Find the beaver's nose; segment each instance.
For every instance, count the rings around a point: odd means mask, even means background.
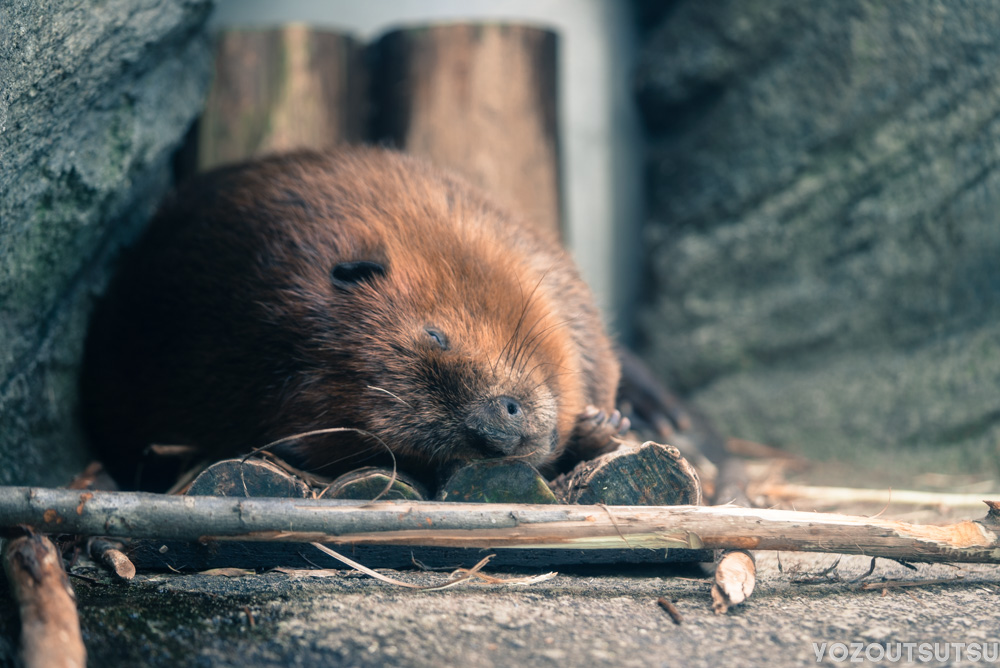
[[[464,422],[474,443],[488,455],[508,455],[514,452],[525,436],[525,428],[526,416],[519,401],[512,396],[502,395],[487,400],[473,407]]]

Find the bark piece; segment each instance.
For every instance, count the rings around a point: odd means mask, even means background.
[[[558,236],[561,228],[560,173],[558,154],[556,88],[557,35],[550,31],[526,26],[494,24],[457,24],[400,30],[386,34],[373,48],[373,137],[461,173],[538,224],[538,229]]]
[[[427,498],[427,492],[419,482],[404,474],[377,467],[365,467],[350,472],[337,478],[320,494],[320,498],[341,499],[363,499],[406,500],[419,501]]]
[[[305,498],[310,496],[310,488],[302,481],[287,473],[274,463],[258,459],[231,459],[218,462],[210,466],[196,477],[186,492],[190,496],[261,497],[278,497]]]
[[[39,534],[31,534],[6,541],[3,548],[3,563],[14,597],[18,604],[21,623],[21,657],[26,668],[83,668],[86,664],[86,650],[83,644],[74,594],[63,567],[61,555],[49,539]]]
[[[557,494],[568,503],[582,504],[633,505],[699,505],[702,499],[700,482],[695,469],[684,459],[676,448],[648,441],[640,446],[625,445],[613,452],[583,463],[552,482]]]
[[[363,137],[366,86],[361,47],[353,38],[341,34],[319,31],[298,24],[276,29],[262,30],[226,30],[219,35],[216,49],[215,76],[198,129],[198,169],[204,169],[274,152],[302,148],[320,149],[344,142],[359,142]]]
[[[509,503],[554,504],[558,501],[543,477],[530,465],[520,461],[484,460],[469,464],[455,471],[440,488],[437,495],[439,501],[479,503]]]

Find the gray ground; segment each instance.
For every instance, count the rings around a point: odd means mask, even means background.
[[[129,585],[74,579],[91,665],[226,666],[344,665],[353,666],[520,666],[801,665],[815,662],[813,643],[951,643],[1000,642],[995,613],[1000,593],[1000,567],[921,565],[916,572],[882,559],[866,582],[947,578],[949,583],[917,587],[862,590],[859,583],[827,582],[808,584],[794,582],[828,568],[835,556],[781,553],[782,573],[775,553],[759,555],[759,586],[749,603],[719,617],[710,610],[708,587],[697,572],[672,574],[651,568],[628,572],[562,574],[549,582],[528,586],[465,585],[445,591],[409,591],[343,571],[323,578],[277,573],[235,576],[200,574],[141,574]],[[846,581],[864,575],[870,559],[846,556],[836,572]],[[0,603],[0,630],[9,643],[16,636],[9,605]],[[672,599],[685,619],[679,627],[656,605],[658,596]],[[421,584],[439,581],[444,575],[404,572],[398,577]],[[78,574],[105,578],[101,573],[80,568]]]

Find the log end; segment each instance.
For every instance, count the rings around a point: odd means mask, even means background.
[[[439,489],[436,500],[447,501],[482,503],[517,503],[550,504],[559,502],[540,473],[530,465],[520,461],[484,460],[469,464],[455,471]]]
[[[580,464],[576,468],[553,481],[556,493],[569,503],[580,504],[630,505],[700,505],[702,501],[702,490],[698,475],[693,466],[685,460],[677,448],[648,441],[640,445],[626,445],[613,452]]]
[[[218,462],[205,469],[192,483],[186,494],[193,496],[260,497],[305,498],[311,495],[310,488],[303,482],[269,461],[254,459],[231,459]]]
[[[416,480],[404,474],[383,468],[375,467],[365,467],[345,474],[334,480],[319,496],[323,498],[366,500],[401,500],[418,501],[425,500],[428,495],[426,489]]]

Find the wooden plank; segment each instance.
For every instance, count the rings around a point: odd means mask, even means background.
[[[560,234],[562,214],[557,116],[557,34],[531,26],[456,24],[394,31],[383,36],[372,48],[372,139],[390,144],[465,175],[505,204],[536,222],[540,230],[556,235]]]

